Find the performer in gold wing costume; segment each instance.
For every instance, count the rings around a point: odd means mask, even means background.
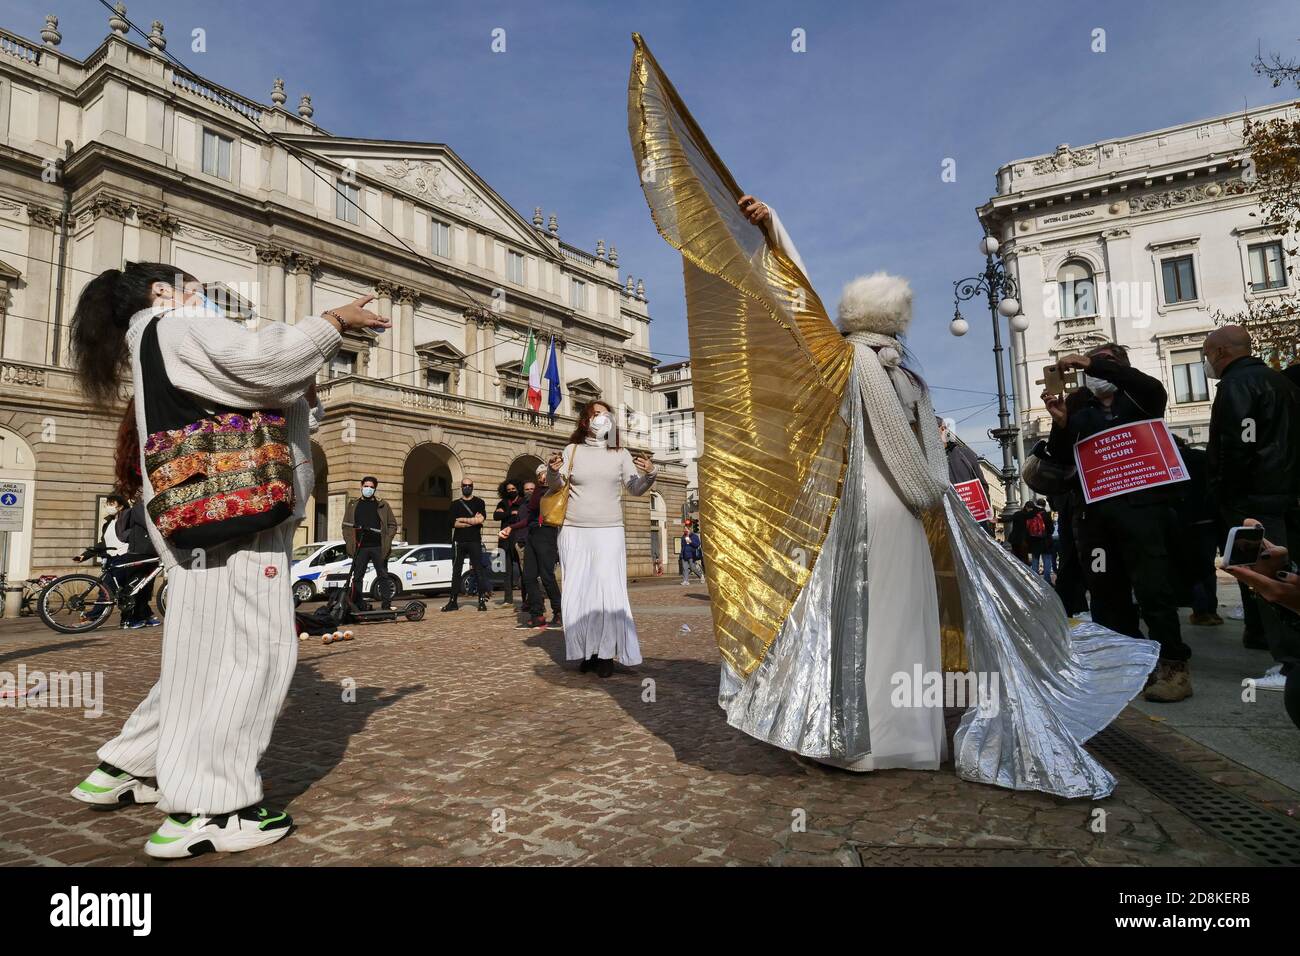
[[[946,754],[941,712],[897,691],[936,670],[973,675],[988,696],[965,712],[953,740],[958,775],[970,780],[1073,797],[1105,797],[1116,782],[1082,747],[1140,691],[1158,656],[1158,645],[1087,624],[1071,628],[1058,599],[1042,579],[1009,557],[976,523],[948,483],[928,392],[899,362],[899,335],[910,317],[910,292],[902,280],[879,275],[851,283],[840,309],[844,334],[832,324],[775,214],[760,229],[738,205],[742,193],[638,34],[629,85],[629,133],[645,196],[660,234],[683,255],[695,401],[704,418],[699,494],[715,629],[723,662],[720,699],[729,723],[762,740],[846,769],[936,768]]]

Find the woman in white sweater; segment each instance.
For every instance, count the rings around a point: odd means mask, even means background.
[[[148,532],[169,574],[169,609],[164,622],[160,678],[115,738],[98,750],[100,764],[73,792],[73,797],[104,810],[132,803],[157,803],[168,815],[144,847],[154,857],[185,857],[209,850],[237,851],[277,842],[292,825],[287,813],[261,805],[263,790],[257,767],[288,691],[297,655],[289,567],[293,536],[314,482],[308,432],[322,413],[312,387],[316,373],[338,349],[343,328],[385,328],[389,323],[363,308],[369,297],[297,323],[265,322],[255,330],[224,318],[196,279],[162,263],[131,263],[123,270],[107,270],[86,285],[73,316],[71,337],[80,383],[89,399],[108,406],[129,372],[136,391],[126,413],[134,422],[138,448],[119,447],[118,473],[138,480],[149,517]],[[274,423],[275,461],[239,435],[254,420]],[[203,522],[250,513],[259,530],[244,534]],[[207,426],[158,429],[160,401],[166,416],[199,416]],[[206,529],[214,539],[198,548],[184,533]]]
[[[615,657],[627,666],[642,662],[628,596],[626,546],[621,500],[622,487],[638,497],[650,490],[657,473],[649,457],[634,457],[622,446],[610,407],[602,401],[593,401],[584,408],[568,445],[549,459],[547,481],[550,488],[568,487],[568,499],[558,541],[563,580],[566,659],[583,661],[579,669],[584,672],[594,669],[601,678],[611,676]]]

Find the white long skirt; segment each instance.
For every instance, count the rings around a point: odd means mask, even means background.
[[[825,761],[853,770],[864,771],[896,768],[937,769],[945,755],[946,741],[942,706],[898,706],[894,699],[894,675],[914,676],[918,664],[922,673],[942,675],[941,628],[932,556],[922,521],[909,510],[884,471],[884,464],[873,440],[868,439],[866,473],[868,609],[865,668],[867,705],[871,753],[853,762]]]
[[[563,577],[563,619],[567,660],[585,660],[593,655],[605,659],[615,658],[625,665],[639,664],[642,660],[628,595],[625,531],[622,526],[592,528],[561,526],[558,538],[558,548]]]

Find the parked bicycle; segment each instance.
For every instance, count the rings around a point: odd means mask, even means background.
[[[37,578],[30,578],[23,581],[20,601],[19,616],[28,616],[34,613],[36,601],[43,588],[56,579],[56,575],[43,575]],[[8,596],[7,586],[8,582],[7,572],[0,571],[0,617],[3,616]]]
[[[141,592],[162,573],[161,561],[156,557],[116,565],[97,575],[89,573],[73,573],[54,579],[41,592],[36,605],[38,615],[47,626],[61,633],[84,633],[102,626],[111,616],[115,607],[120,613],[120,621],[125,622],[131,619]],[[129,588],[118,588],[114,574],[126,569],[151,567],[152,571],[133,581]],[[160,614],[166,614],[166,580],[155,595]]]

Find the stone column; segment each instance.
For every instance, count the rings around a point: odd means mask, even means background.
[[[394,358],[398,364],[394,370],[402,372],[402,381],[414,386],[423,384],[417,380],[416,368],[418,364],[415,349],[414,311],[418,303],[418,292],[408,287],[399,287],[397,291],[397,300],[399,308],[400,324],[395,330],[398,334],[392,344],[398,350]]]
[[[313,313],[313,285],[314,275],[320,264],[320,259],[307,255],[294,253],[292,266],[290,270],[295,277],[295,303],[294,314],[286,318],[291,324]]]
[[[137,220],[139,227],[139,261],[160,262],[168,261],[164,256],[164,242],[170,243],[170,236],[179,225],[179,220],[162,210],[148,209],[137,209]]]
[[[371,372],[373,377],[394,381],[393,375],[398,371],[395,362],[395,351],[398,347],[396,321],[393,327],[377,336]],[[393,321],[392,302],[397,287],[389,280],[377,280],[374,285],[377,313],[384,318]]]
[[[464,384],[461,394],[468,398],[480,398],[481,364],[479,360],[476,316],[479,310],[475,308],[468,308],[464,313],[465,371],[463,378]]]
[[[93,221],[92,256],[91,270],[97,274],[109,269],[120,269],[123,263],[123,248],[125,220],[132,210],[125,201],[111,196],[99,196],[87,207]]]
[[[501,401],[501,394],[494,390],[493,383],[497,376],[497,369],[495,359],[495,333],[498,326],[498,320],[489,314],[479,318],[478,323],[482,333],[482,341],[479,347],[481,350],[478,356],[479,366],[483,371],[482,393],[480,397],[486,400],[497,402]]]
[[[28,250],[28,273],[25,279],[27,292],[25,310],[30,318],[6,320],[0,344],[4,357],[42,364],[48,364],[52,357],[54,329],[53,300],[54,271],[57,258],[56,233],[62,214],[56,209],[33,204],[28,206],[29,219]],[[8,294],[6,289],[4,303],[0,303],[0,310],[7,306]],[[11,326],[19,322],[17,335]]]
[[[262,316],[272,321],[287,322],[286,279],[286,264],[291,260],[291,253],[284,248],[271,244],[262,244],[255,247],[258,259],[259,311]]]

